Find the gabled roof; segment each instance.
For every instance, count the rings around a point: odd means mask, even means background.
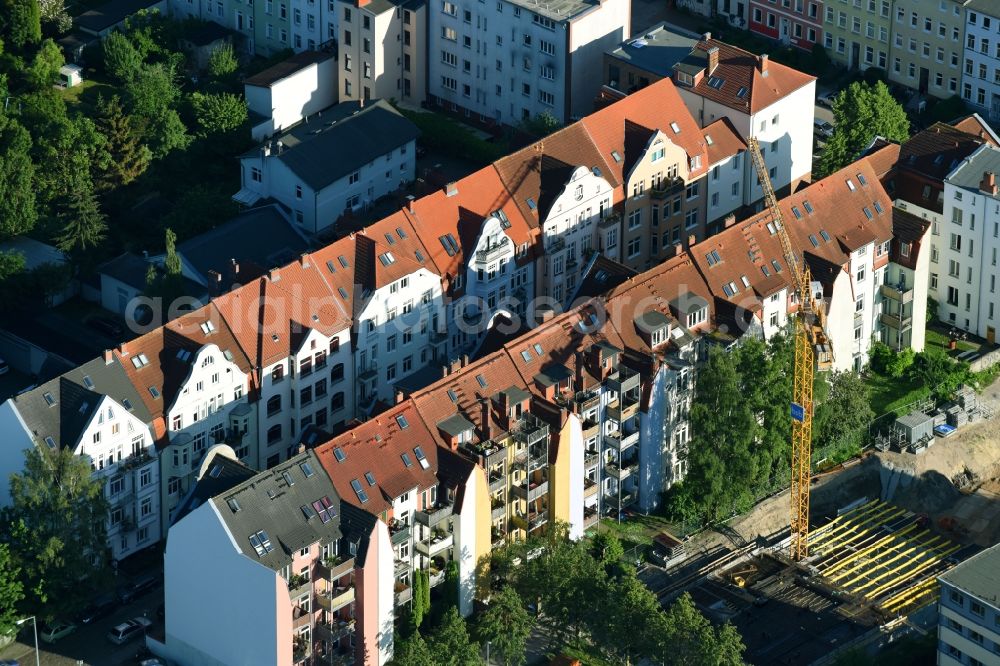
[[[626,281],[637,276],[637,271],[611,259],[600,253],[596,253],[593,260],[586,269],[574,298],[602,296]]]
[[[913,136],[902,144],[896,169],[912,170],[927,177],[937,180],[943,180],[958,164],[962,160],[970,155],[985,142],[982,138],[942,122],[937,122]]]
[[[709,167],[723,160],[746,150],[747,146],[745,139],[740,136],[736,129],[728,118],[722,117],[701,130],[707,146],[708,162],[707,166]]]
[[[531,228],[538,225],[536,219],[526,218],[507,190],[494,166],[487,166],[454,183],[451,196],[444,190],[439,190],[414,201],[410,210],[405,210],[401,213],[411,221],[439,275],[445,276],[454,275],[465,262],[467,254],[473,251],[485,219],[500,210],[509,222],[509,227],[504,230],[516,247],[531,242],[535,235]],[[457,251],[450,248],[449,234],[456,241]]]
[[[281,162],[315,192],[319,191],[352,173],[364,165],[416,139],[420,133],[414,124],[400,114],[386,101],[378,100],[373,102],[344,102],[327,110],[313,121],[299,124],[274,138],[284,146],[273,151],[268,159],[275,159]],[[242,157],[259,157],[261,148],[254,148]]]
[[[237,459],[233,459],[216,449],[210,449],[201,464],[204,474],[200,476],[183,501],[173,512],[172,520],[174,524],[186,515],[212,498],[229,490],[255,476],[258,472]]]
[[[391,247],[384,242],[380,243],[367,235],[355,235],[355,278],[357,283],[366,289],[375,290],[380,289],[413,273],[424,267],[414,260],[404,256],[397,256]],[[356,314],[360,311],[359,305],[364,305],[355,302]]]
[[[29,391],[11,398],[13,405],[38,444],[47,443],[47,438],[52,438],[52,445],[58,447],[77,447],[84,430],[91,421],[104,396],[110,397],[144,423],[149,423],[151,419],[149,412],[117,359],[113,356],[107,361],[103,358],[94,359],[72,370]]]
[[[989,124],[977,112],[970,115],[952,122],[952,124],[955,128],[976,136],[988,143],[1000,148],[1000,138]]]
[[[812,76],[778,63],[764,56],[758,56],[716,39],[708,39],[699,42],[684,61],[677,66],[685,71],[704,71],[704,76],[690,89],[698,95],[745,113],[755,114],[815,80]],[[707,51],[714,47],[719,49],[719,63],[713,72],[705,71],[708,63]],[[766,74],[760,70],[763,64]],[[711,86],[710,78],[716,79]]]
[[[877,137],[863,157],[869,163],[879,179],[885,184],[888,176],[892,173],[899,158],[901,148],[900,144],[889,142]]]
[[[616,187],[624,181],[627,170],[624,157],[626,153],[627,123],[631,123],[633,132],[636,126],[663,131],[669,140],[684,149],[690,159],[700,155],[702,163],[700,168],[692,171],[691,179],[701,175],[707,170],[706,144],[701,130],[677,91],[672,80],[662,79],[584,118],[578,123],[586,129],[610,170],[602,169],[612,186]],[[621,156],[621,160],[615,159],[614,154]],[[673,130],[675,124],[678,131]]]
[[[593,171],[595,167],[614,188],[620,186],[620,179],[615,177],[608,162],[595,145],[580,121],[563,128],[541,140],[495,162],[494,167],[523,216],[533,228],[538,227],[547,216],[553,202],[567,184],[569,175],[576,167],[583,167]]]
[[[411,490],[422,491],[436,484],[437,448],[431,434],[411,402],[404,401],[315,449],[315,453],[344,501],[377,515],[390,509],[394,499]],[[419,461],[416,451],[418,447],[425,458],[426,466]],[[353,486],[355,482],[360,485],[365,501]],[[410,466],[402,459],[405,454]]]
[[[336,491],[312,451],[306,451],[212,498],[216,510],[228,529],[237,546],[246,557],[277,572],[290,563],[298,550],[316,543],[328,543],[339,540],[342,535],[340,524],[341,501]],[[326,512],[322,514],[313,506],[317,502]]]
[[[1000,173],[1000,149],[988,144],[984,144],[968,157],[951,173],[947,177],[947,181],[957,187],[961,187],[975,192],[983,193],[980,187],[985,172],[996,175]],[[1000,199],[1000,195],[994,194],[985,194],[995,199]]]
[[[386,247],[397,257],[408,259],[433,272],[437,266],[431,261],[431,253],[421,234],[421,230],[413,225],[410,217],[404,211],[400,210],[363,229],[359,232]],[[420,201],[429,198],[425,196]]]

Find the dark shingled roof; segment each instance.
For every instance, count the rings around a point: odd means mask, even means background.
[[[344,102],[324,111],[311,122],[302,123],[274,139],[281,142],[284,148],[272,154],[272,159],[278,159],[315,191],[319,191],[371,161],[416,139],[420,133],[416,126],[382,99],[361,106],[361,102]],[[259,148],[254,148],[243,157],[259,157]]]
[[[337,541],[341,538],[341,502],[332,483],[312,451],[307,451],[277,466],[256,475],[239,485],[214,497],[212,501],[236,543],[244,555],[276,571],[291,563],[293,555],[298,549],[317,542],[326,543]],[[336,514],[325,524],[312,508],[312,502],[328,499]],[[261,532],[265,533],[271,548],[260,556],[249,538]],[[312,515],[307,519],[302,507],[308,507]],[[307,477],[304,467],[307,463],[311,470],[311,475]],[[291,479],[292,485],[287,484],[286,475]],[[232,501],[239,508],[233,511]]]
[[[89,10],[74,19],[74,26],[89,32],[99,33],[120,23],[140,10],[148,8],[153,5],[157,4],[160,0],[112,0],[96,8]]]
[[[283,79],[311,65],[335,57],[332,53],[316,51],[303,51],[244,80],[244,84],[261,87],[269,87]]]
[[[226,492],[253,477],[257,472],[250,467],[237,460],[233,460],[226,456],[210,450],[211,456],[206,463],[201,463],[206,472],[196,483],[182,503],[175,509],[172,524],[174,524],[186,515],[213,497]]]

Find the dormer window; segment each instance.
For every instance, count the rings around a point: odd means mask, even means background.
[[[684,85],[693,85],[693,79],[691,75],[681,71],[675,71],[675,77],[677,82]]]
[[[658,346],[666,342],[668,338],[668,329],[665,327],[663,327],[653,331],[651,335],[651,345],[654,347]]]
[[[688,314],[686,321],[687,321],[687,327],[691,328],[706,321],[707,317],[707,308],[702,307]]]

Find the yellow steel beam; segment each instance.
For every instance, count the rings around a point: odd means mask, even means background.
[[[849,536],[850,532],[845,532],[839,535],[839,539],[827,543],[826,548],[843,548],[850,544],[868,537],[874,535],[876,530],[888,522],[905,513],[905,509],[890,506],[885,513],[878,516],[871,517],[873,522],[858,526],[860,529]]]
[[[810,537],[810,542],[828,532],[841,522],[852,518],[861,512],[866,511],[880,503],[877,499],[854,508],[847,512],[836,517],[828,523],[812,531]]]
[[[922,564],[907,572],[907,576],[903,578],[890,581],[881,585],[866,593],[865,597],[871,599],[875,598],[880,594],[893,586],[913,577],[927,569],[939,563],[943,559],[961,547],[957,545],[947,550],[942,552],[939,556],[933,557],[923,562]],[[899,569],[907,565],[905,564],[896,568]],[[877,577],[882,578],[883,576]],[[877,580],[871,582],[876,582]]]
[[[866,562],[872,567],[877,567],[881,569],[888,567],[895,562],[908,556],[915,551],[921,550],[916,557],[918,557],[927,553],[918,543],[909,543],[910,547],[899,550],[908,544],[902,543],[890,547],[884,552]],[[840,584],[849,588],[858,581],[866,577],[869,572],[861,572],[850,580]],[[885,556],[893,556],[886,560],[879,561]],[[864,589],[864,585],[862,587],[858,589]]]
[[[906,561],[895,567],[886,567],[880,564],[880,570],[876,575],[871,577],[863,584],[853,590],[858,593],[876,584],[880,581],[895,574],[906,567],[912,567],[903,578],[888,583],[885,587],[890,587],[901,580],[905,580],[912,577],[920,568],[924,564],[928,562],[933,563],[939,559],[934,551],[921,550],[916,556],[910,558]],[[915,546],[920,547],[918,542]]]
[[[831,577],[830,574],[839,570],[845,566],[890,542],[906,534],[917,527],[914,523],[898,532],[889,534],[876,541],[876,542],[858,551],[853,555],[843,559],[825,570],[822,574],[833,580],[838,580],[864,565],[859,563],[835,577]]]
[[[818,542],[823,541],[843,529],[846,525],[859,522],[865,516],[879,511],[884,505],[878,499],[870,503],[865,505],[853,511],[838,517],[838,518],[817,530],[815,534],[819,537]]]
[[[924,596],[936,592],[937,582],[936,578],[932,577],[918,584],[891,597],[885,602],[879,605],[884,609],[891,612],[899,608],[904,608],[909,606]]]
[[[889,504],[883,504],[874,510],[863,515],[854,520],[848,521],[842,524],[832,533],[827,535],[826,541],[841,539],[849,533],[855,532],[860,528],[877,526],[905,512],[905,510]]]

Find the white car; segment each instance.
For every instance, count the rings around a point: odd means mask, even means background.
[[[832,108],[834,101],[839,94],[839,91],[831,91],[818,94],[816,100],[818,105],[830,108]]]
[[[42,626],[39,636],[44,642],[53,643],[76,630],[77,626],[75,623],[66,621],[57,621]]]
[[[819,135],[825,138],[830,138],[834,132],[834,126],[829,122],[818,119],[814,119],[814,132]]]
[[[113,627],[107,635],[108,639],[114,643],[120,645],[125,643],[144,634],[147,629],[152,625],[152,621],[143,616],[139,616]]]

